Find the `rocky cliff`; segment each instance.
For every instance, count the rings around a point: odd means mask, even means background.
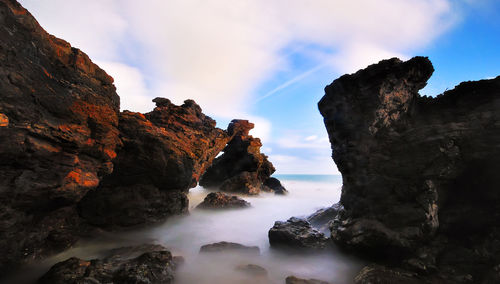
[[[216,121],[203,114],[201,108],[193,100],[186,100],[182,106],[174,105],[166,98],[155,98],[156,108],[151,112],[144,114],[125,111],[120,114],[119,125],[120,137],[123,144],[114,162],[114,170],[112,174],[104,178],[100,186],[86,195],[79,204],[79,211],[84,218],[93,225],[106,226],[128,226],[149,223],[161,220],[168,216],[186,212],[188,207],[187,191],[196,185],[201,175],[217,155],[226,145],[231,137],[224,131],[215,127]]]
[[[115,147],[119,144],[118,129],[119,98],[116,93],[112,78],[96,65],[82,52],[68,43],[49,34],[42,29],[32,15],[13,0],[1,0],[0,5],[0,198],[0,246],[2,250],[0,257],[0,274],[20,259],[34,259],[49,252],[64,248],[74,241],[69,233],[78,218],[72,206],[90,190],[97,186],[101,178],[113,170],[112,159],[116,156]]]
[[[227,132],[232,138],[224,149],[223,154],[215,159],[213,163],[207,170],[202,177],[200,181],[201,186],[209,188],[219,187],[221,191],[234,192],[239,192],[252,195],[259,194],[261,190],[267,190],[264,184],[276,170],[265,154],[260,153],[260,149],[262,144],[259,138],[255,138],[249,135],[249,131],[254,128],[254,124],[246,120],[234,120],[229,124]]]
[[[333,152],[332,156],[344,178],[340,204],[343,206],[332,225],[331,232],[333,240],[341,245],[376,257],[379,262],[387,264],[388,258],[404,268],[415,281],[428,281],[442,283],[498,281],[499,277],[500,251],[499,223],[500,219],[500,112],[500,77],[474,82],[465,82],[435,98],[423,97],[418,94],[434,70],[428,58],[416,57],[406,62],[396,59],[385,60],[350,75],[344,75],[325,88],[325,95],[318,105],[328,132]],[[398,272],[389,268],[370,268],[365,269],[357,281],[361,283],[376,281],[377,277],[394,277]]]
[[[149,223],[162,220],[171,215],[186,212],[188,204],[186,192],[196,184],[202,174],[232,137],[215,126],[215,121],[202,113],[201,109],[193,100],[186,100],[182,106],[173,105],[168,99],[155,98],[156,108],[148,113],[119,112],[119,98],[116,93],[112,78],[90,60],[88,56],[68,43],[45,32],[30,13],[13,0],[0,0],[0,249],[0,278],[21,263],[36,260],[69,247],[83,236],[95,236],[96,226],[108,229]]]

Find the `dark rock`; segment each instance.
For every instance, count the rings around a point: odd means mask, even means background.
[[[259,247],[255,246],[247,246],[236,243],[228,242],[222,241],[224,242],[220,242],[211,244],[203,245],[200,249],[200,253],[213,252],[240,252],[247,253],[257,254],[261,253]]]
[[[479,284],[499,262],[500,242],[499,232],[500,216],[500,176],[497,171],[500,160],[500,78],[473,82],[465,82],[435,98],[422,97],[418,94],[434,70],[428,58],[417,57],[405,62],[395,59],[386,60],[350,75],[344,75],[325,88],[325,95],[318,104],[328,132],[333,151],[332,156],[344,178],[340,203],[342,207],[332,225],[332,238],[340,245],[383,258],[405,262],[405,268],[421,276],[429,273],[453,283],[472,281]]]
[[[388,284],[395,283],[393,284],[403,283],[412,284],[429,283],[420,278],[414,273],[409,273],[409,272],[397,269],[391,269],[386,267],[374,265],[370,265],[363,268],[357,275],[354,280],[356,284]],[[438,283],[445,283],[443,282],[435,282]]]
[[[257,195],[261,192],[262,186],[262,182],[257,178],[257,173],[253,172],[247,172],[245,171],[229,178],[222,183],[219,188],[222,191],[236,193],[240,193],[250,195]]]
[[[330,226],[333,221],[336,217],[341,209],[341,204],[336,204],[330,207],[320,209],[311,215],[307,217],[307,221],[311,223],[311,225],[319,230],[323,233],[328,236],[330,235]]]
[[[162,247],[157,245],[145,245],[137,247],[129,247],[111,250],[106,258],[87,261],[79,259],[74,257],[62,262],[56,264],[44,275],[37,281],[41,284],[46,284],[97,283],[172,283],[174,278],[174,271],[177,265],[169,251]]]
[[[271,177],[264,181],[264,186],[265,186],[271,189],[275,194],[279,194],[284,195],[282,194],[287,194],[288,192],[278,179],[273,177]]]
[[[178,214],[187,213],[189,201],[185,193],[178,191],[163,191],[152,185],[138,185],[131,186],[102,187],[88,193],[79,203],[80,215],[88,222],[96,226],[111,227],[109,226],[125,227],[139,225],[156,222],[160,222],[169,216]]]
[[[236,270],[239,271],[243,272],[251,276],[264,277],[268,275],[268,271],[264,268],[258,265],[252,264],[247,264],[245,265],[240,265],[236,267]]]
[[[220,187],[221,190],[231,192],[239,192],[247,194],[258,194],[263,187],[263,183],[268,179],[275,170],[271,162],[269,162],[266,155],[260,153],[260,149],[262,145],[260,139],[251,137],[248,132],[255,126],[246,120],[233,120],[228,127],[227,133],[233,137],[224,149],[224,153],[219,157],[214,160],[212,165],[207,169],[200,180],[200,185],[207,188],[215,188]]]
[[[325,281],[314,279],[304,279],[298,278],[294,276],[288,276],[286,279],[286,284],[328,284],[330,283]]]
[[[269,241],[271,246],[276,247],[302,248],[313,249],[323,249],[329,247],[329,240],[324,234],[313,228],[309,222],[303,219],[292,217],[285,222],[277,221],[268,233]]]
[[[250,206],[250,203],[246,201],[235,196],[231,196],[220,192],[214,192],[208,194],[203,201],[203,202],[198,205],[197,208],[204,209],[217,209],[238,208],[245,208]]]
[[[90,190],[96,187],[103,176],[110,173],[113,168],[111,161],[116,155],[115,148],[119,143],[118,128],[119,98],[116,93],[112,78],[90,60],[88,56],[65,41],[48,34],[27,10],[14,0],[1,0],[0,5],[0,100],[0,233],[0,275],[4,275],[23,260],[35,260],[71,245],[77,238],[79,224],[71,208]]]
[[[123,145],[114,161],[114,170],[112,174],[104,178],[99,188],[85,196],[79,205],[79,213],[91,224],[104,227],[117,226],[128,226],[158,222],[169,216],[186,213],[188,208],[188,200],[185,194],[192,187],[196,185],[200,176],[229,140],[229,136],[222,130],[215,127],[215,121],[202,113],[201,109],[192,99],[179,106],[172,104],[168,99],[155,98],[157,106],[151,113],[143,114],[125,111],[120,114],[119,129]]]

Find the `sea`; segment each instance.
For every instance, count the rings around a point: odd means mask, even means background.
[[[69,250],[45,260],[30,269],[30,278],[37,278],[55,263],[73,256],[88,260],[99,257],[105,250],[122,246],[150,243],[161,244],[170,250],[175,255],[183,256],[185,261],[176,272],[174,283],[187,284],[285,283],[285,278],[290,275],[307,279],[313,278],[338,284],[351,283],[355,274],[361,268],[361,264],[355,259],[335,249],[322,252],[305,252],[270,248],[268,234],[275,221],[284,221],[293,216],[305,217],[320,209],[333,205],[339,201],[341,192],[342,178],[338,175],[275,175],[282,183],[288,191],[288,195],[275,195],[271,193],[262,193],[258,196],[239,196],[252,204],[250,208],[230,210],[204,210],[195,208],[210,191],[200,187],[192,188],[189,193],[190,206],[188,215],[173,217],[161,224],[155,226],[138,228],[128,232],[108,233],[96,239],[82,241]],[[199,253],[200,246],[221,241],[234,242],[249,246],[259,246],[260,254],[256,255],[229,253]],[[268,273],[265,277],[256,277],[236,269],[239,266],[248,264],[258,265],[266,269]]]

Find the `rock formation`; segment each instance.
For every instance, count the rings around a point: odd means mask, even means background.
[[[50,270],[39,279],[38,283],[43,284],[65,284],[88,283],[149,283],[153,284],[172,283],[174,278],[174,272],[179,263],[179,259],[172,256],[170,252],[163,247],[158,245],[145,245],[136,247],[128,247],[111,250],[106,257],[102,259],[84,260],[73,257],[52,266]]]
[[[228,242],[223,241],[221,242],[204,245],[200,248],[200,253],[204,253],[208,252],[212,253],[217,252],[238,252],[243,253],[260,254],[260,250],[259,247],[255,246],[246,246],[238,243]]]
[[[269,230],[268,234],[270,245],[274,247],[281,247],[305,249],[323,249],[329,247],[330,243],[328,239],[324,234],[312,227],[310,223],[306,220],[294,217],[292,217],[285,222],[279,221],[275,222],[274,226]]]
[[[220,192],[213,192],[208,194],[205,198],[202,203],[201,203],[195,208],[206,209],[225,209],[242,208],[246,208],[251,206],[249,202],[246,201],[235,196],[228,195]]]
[[[293,276],[288,276],[285,281],[286,284],[331,284],[328,282],[316,279],[303,279]]]
[[[472,282],[478,283],[495,274],[495,268],[500,262],[500,178],[498,174],[500,159],[500,78],[463,83],[435,98],[422,97],[418,94],[434,70],[428,58],[416,57],[406,62],[395,59],[385,60],[350,75],[344,75],[325,88],[325,95],[318,104],[328,132],[333,151],[333,158],[343,176],[343,186],[340,204],[343,206],[332,225],[331,232],[333,240],[343,246],[384,258],[403,262],[405,268],[420,275],[431,274],[443,283]],[[383,268],[378,275],[393,275],[389,268]],[[372,268],[366,275],[377,274]],[[399,274],[405,277],[412,274]],[[500,275],[496,272],[497,282]]]
[[[200,176],[229,141],[229,137],[225,131],[215,127],[216,121],[203,114],[201,109],[193,100],[186,100],[182,106],[174,105],[166,98],[155,98],[156,107],[152,112],[144,114],[125,111],[120,113],[119,126],[120,135],[123,145],[119,150],[115,160],[113,173],[105,177],[99,187],[85,196],[79,205],[79,212],[90,224],[101,226],[129,226],[155,222],[171,215],[187,212],[188,204],[187,191],[196,185]]]
[[[78,224],[78,217],[73,205],[90,190],[98,186],[101,178],[113,170],[112,159],[116,156],[115,147],[119,144],[118,129],[119,98],[116,93],[112,78],[90,60],[88,56],[65,41],[57,38],[44,31],[30,13],[13,0],[0,0],[0,7],[0,154],[0,246],[2,250],[0,257],[0,275],[23,259],[37,259],[42,256],[67,247],[73,242],[72,232]]]
[[[246,120],[233,120],[228,127],[227,132],[232,138],[224,149],[224,153],[213,161],[213,164],[209,167],[200,180],[200,185],[207,188],[212,188],[219,187],[220,190],[228,192],[238,192],[252,195],[259,194],[261,190],[273,191],[268,187],[264,186],[264,182],[274,173],[275,169],[271,162],[268,160],[266,155],[260,153],[261,142],[259,138],[255,138],[249,135],[249,131],[255,126]]]

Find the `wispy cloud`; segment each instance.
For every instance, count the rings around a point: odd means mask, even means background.
[[[109,72],[115,77],[124,105],[133,106],[145,95],[150,99],[156,96],[166,96],[178,103],[188,98],[196,99],[208,114],[232,118],[247,111],[251,101],[255,99],[257,87],[287,64],[286,48],[292,43],[314,44],[335,51],[325,63],[335,67],[338,72],[350,72],[379,58],[407,54],[417,47],[426,46],[454,24],[457,18],[453,8],[455,2],[450,0],[362,0],[353,2],[349,0],[330,1],[282,0],[273,1],[255,0],[234,1],[230,0],[203,1],[187,0],[158,1],[154,0],[88,0],[84,2],[72,0],[21,0],[49,32],[66,39],[89,54],[94,60],[118,63],[132,67],[141,72],[146,91],[142,93],[126,92],[125,80],[117,77],[132,78],[128,75],[110,67]],[[262,100],[302,80],[323,67],[319,65],[303,72],[281,84],[258,99]]]
[[[326,63],[323,63],[300,74],[296,76],[281,84],[255,100],[255,102],[258,102],[282,90],[293,84],[298,82],[309,76],[315,72],[321,69],[327,65]]]

